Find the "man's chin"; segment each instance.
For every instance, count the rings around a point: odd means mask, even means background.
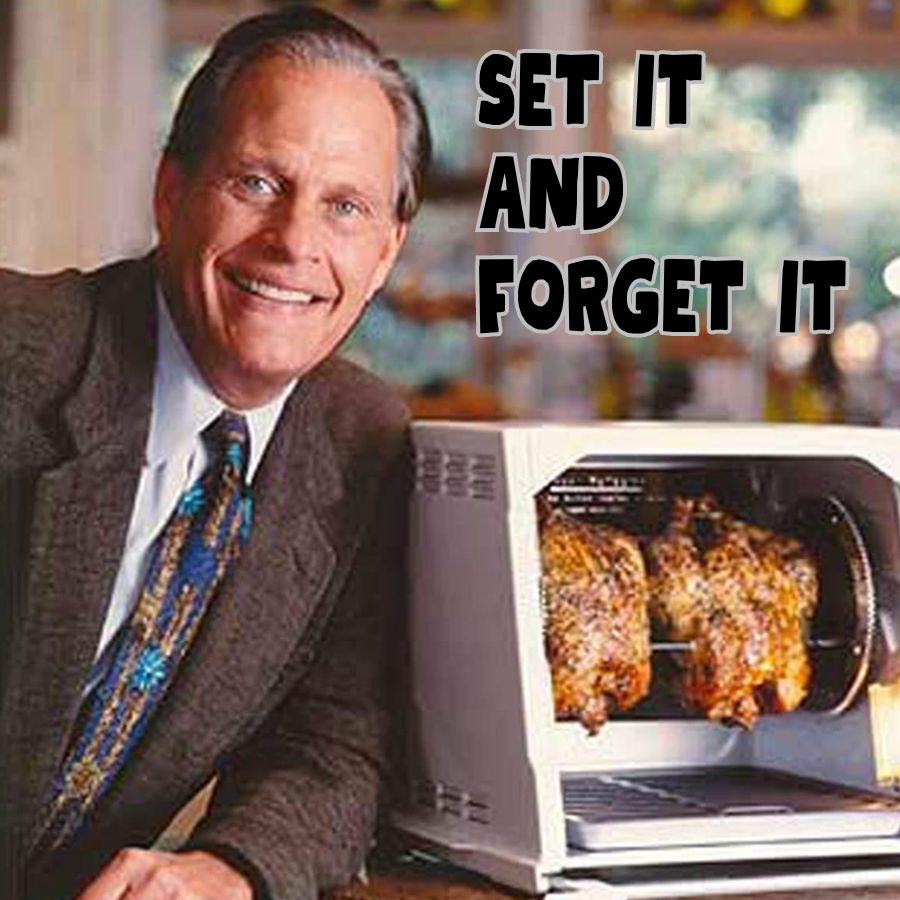
[[[244,409],[263,406],[275,399],[293,382],[313,369],[327,354],[321,353],[300,358],[295,354],[288,358],[270,358],[264,361],[257,359],[243,359],[239,369],[232,368],[225,377],[218,379],[218,385],[213,387],[217,394],[231,406]]]

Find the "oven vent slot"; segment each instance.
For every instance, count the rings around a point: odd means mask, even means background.
[[[495,456],[488,454],[467,454],[456,451],[446,451],[435,448],[424,448],[417,451],[416,468],[416,489],[422,493],[447,495],[452,497],[493,501],[496,496],[497,467]]]
[[[412,796],[416,804],[450,817],[489,825],[489,805],[485,796],[468,792],[459,788],[428,780],[419,780],[412,783]]]

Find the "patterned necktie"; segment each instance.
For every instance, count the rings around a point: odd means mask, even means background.
[[[169,687],[198,630],[202,618],[218,586],[237,557],[249,531],[253,509],[245,479],[250,441],[245,418],[226,410],[203,434],[211,459],[206,471],[181,497],[172,516],[155,545],[145,581],[136,606],[118,638],[114,653],[96,687],[87,697],[66,754],[54,780],[50,803],[40,833],[40,846],[51,850],[67,842],[77,831],[121,769]]]

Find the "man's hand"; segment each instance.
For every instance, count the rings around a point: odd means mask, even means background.
[[[202,851],[171,853],[128,848],[119,852],[80,896],[78,900],[170,900],[252,900],[252,888],[243,876],[216,856]]]

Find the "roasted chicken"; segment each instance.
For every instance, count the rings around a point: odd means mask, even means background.
[[[701,710],[711,719],[751,727],[761,712],[782,712],[796,709],[806,696],[811,675],[805,640],[818,595],[817,574],[813,560],[799,541],[741,521],[727,514],[711,496],[699,498],[676,498],[666,532],[646,544],[650,614],[659,631],[670,639],[688,644],[681,658],[681,697],[687,706]]]
[[[579,522],[559,510],[545,510],[540,517],[541,585],[544,609],[546,655],[550,665],[556,715],[560,718],[578,718],[591,733],[598,731],[615,707],[627,709],[643,698],[649,689],[651,671],[645,564],[636,539],[614,528]]]

